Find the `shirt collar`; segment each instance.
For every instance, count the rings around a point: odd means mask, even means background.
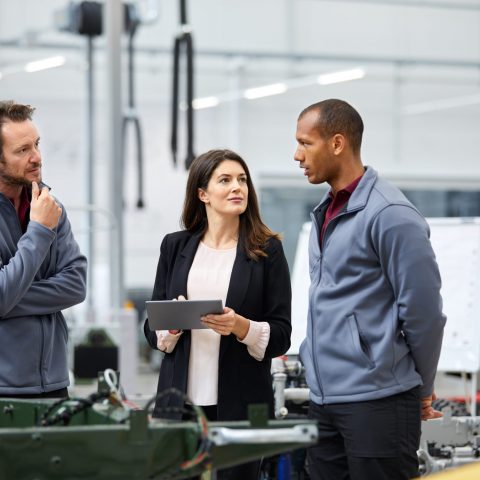
[[[358,185],[363,176],[363,174],[357,178],[348,185],[345,188],[338,191],[337,194],[343,192],[347,193],[349,197],[354,191]],[[333,199],[335,196],[332,189],[329,192],[329,197]]]
[[[26,185],[24,186],[21,191],[20,198],[20,205],[27,204],[29,205],[30,204],[30,200]],[[10,202],[14,205],[15,205],[15,201],[13,198],[7,197]]]

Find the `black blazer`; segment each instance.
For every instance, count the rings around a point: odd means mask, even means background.
[[[248,353],[246,345],[238,341],[235,335],[222,336],[220,344],[218,382],[218,420],[238,420],[247,418],[247,406],[251,403],[268,403],[271,417],[273,413],[273,396],[271,372],[271,359],[285,353],[290,346],[291,326],[291,289],[289,273],[281,242],[271,237],[265,249],[268,256],[255,261],[247,257],[242,248],[238,246],[226,300],[226,306],[252,321],[267,321],[270,325],[270,337],[263,361],[257,361]],[[182,295],[187,297],[187,279],[201,237],[185,231],[165,235],[161,248],[152,300],[172,299]],[[191,339],[190,331],[184,331],[172,353],[166,353],[162,361],[158,385],[158,394],[171,386],[186,393]],[[180,419],[181,413],[168,413],[168,407],[180,407],[183,403],[179,397],[170,395],[157,400],[153,414],[156,417]],[[152,348],[157,349],[157,339],[155,331],[150,330],[147,318],[144,327],[145,337]]]

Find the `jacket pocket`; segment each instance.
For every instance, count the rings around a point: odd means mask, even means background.
[[[347,317],[349,327],[352,341],[356,352],[360,358],[364,360],[366,364],[369,368],[374,368],[375,364],[372,359],[371,350],[369,345],[363,334],[358,326],[356,318],[354,314]]]
[[[312,357],[308,343],[309,340],[306,337],[300,345],[299,353],[299,357],[304,367],[305,374],[305,378],[308,386],[313,393],[318,396],[322,396],[322,391],[320,383],[321,379],[317,377],[314,366]]]
[[[59,322],[63,332],[65,340],[65,342],[68,342],[69,337],[69,333],[67,324],[62,312],[59,312],[55,315],[57,315],[57,321]]]

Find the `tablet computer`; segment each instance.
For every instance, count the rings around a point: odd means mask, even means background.
[[[183,301],[169,300],[163,301],[147,301],[146,304],[149,325],[152,330],[174,330],[203,329],[208,328],[200,320],[201,316],[208,314],[219,314],[223,313],[222,300],[187,300]]]

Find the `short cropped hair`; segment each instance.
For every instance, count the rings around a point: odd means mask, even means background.
[[[311,105],[303,110],[299,115],[299,119],[308,113],[313,111],[318,113],[317,126],[320,135],[325,138],[330,138],[336,134],[340,134],[346,137],[354,153],[359,153],[361,147],[364,125],[360,114],[349,104],[343,100],[335,99],[328,99]]]

